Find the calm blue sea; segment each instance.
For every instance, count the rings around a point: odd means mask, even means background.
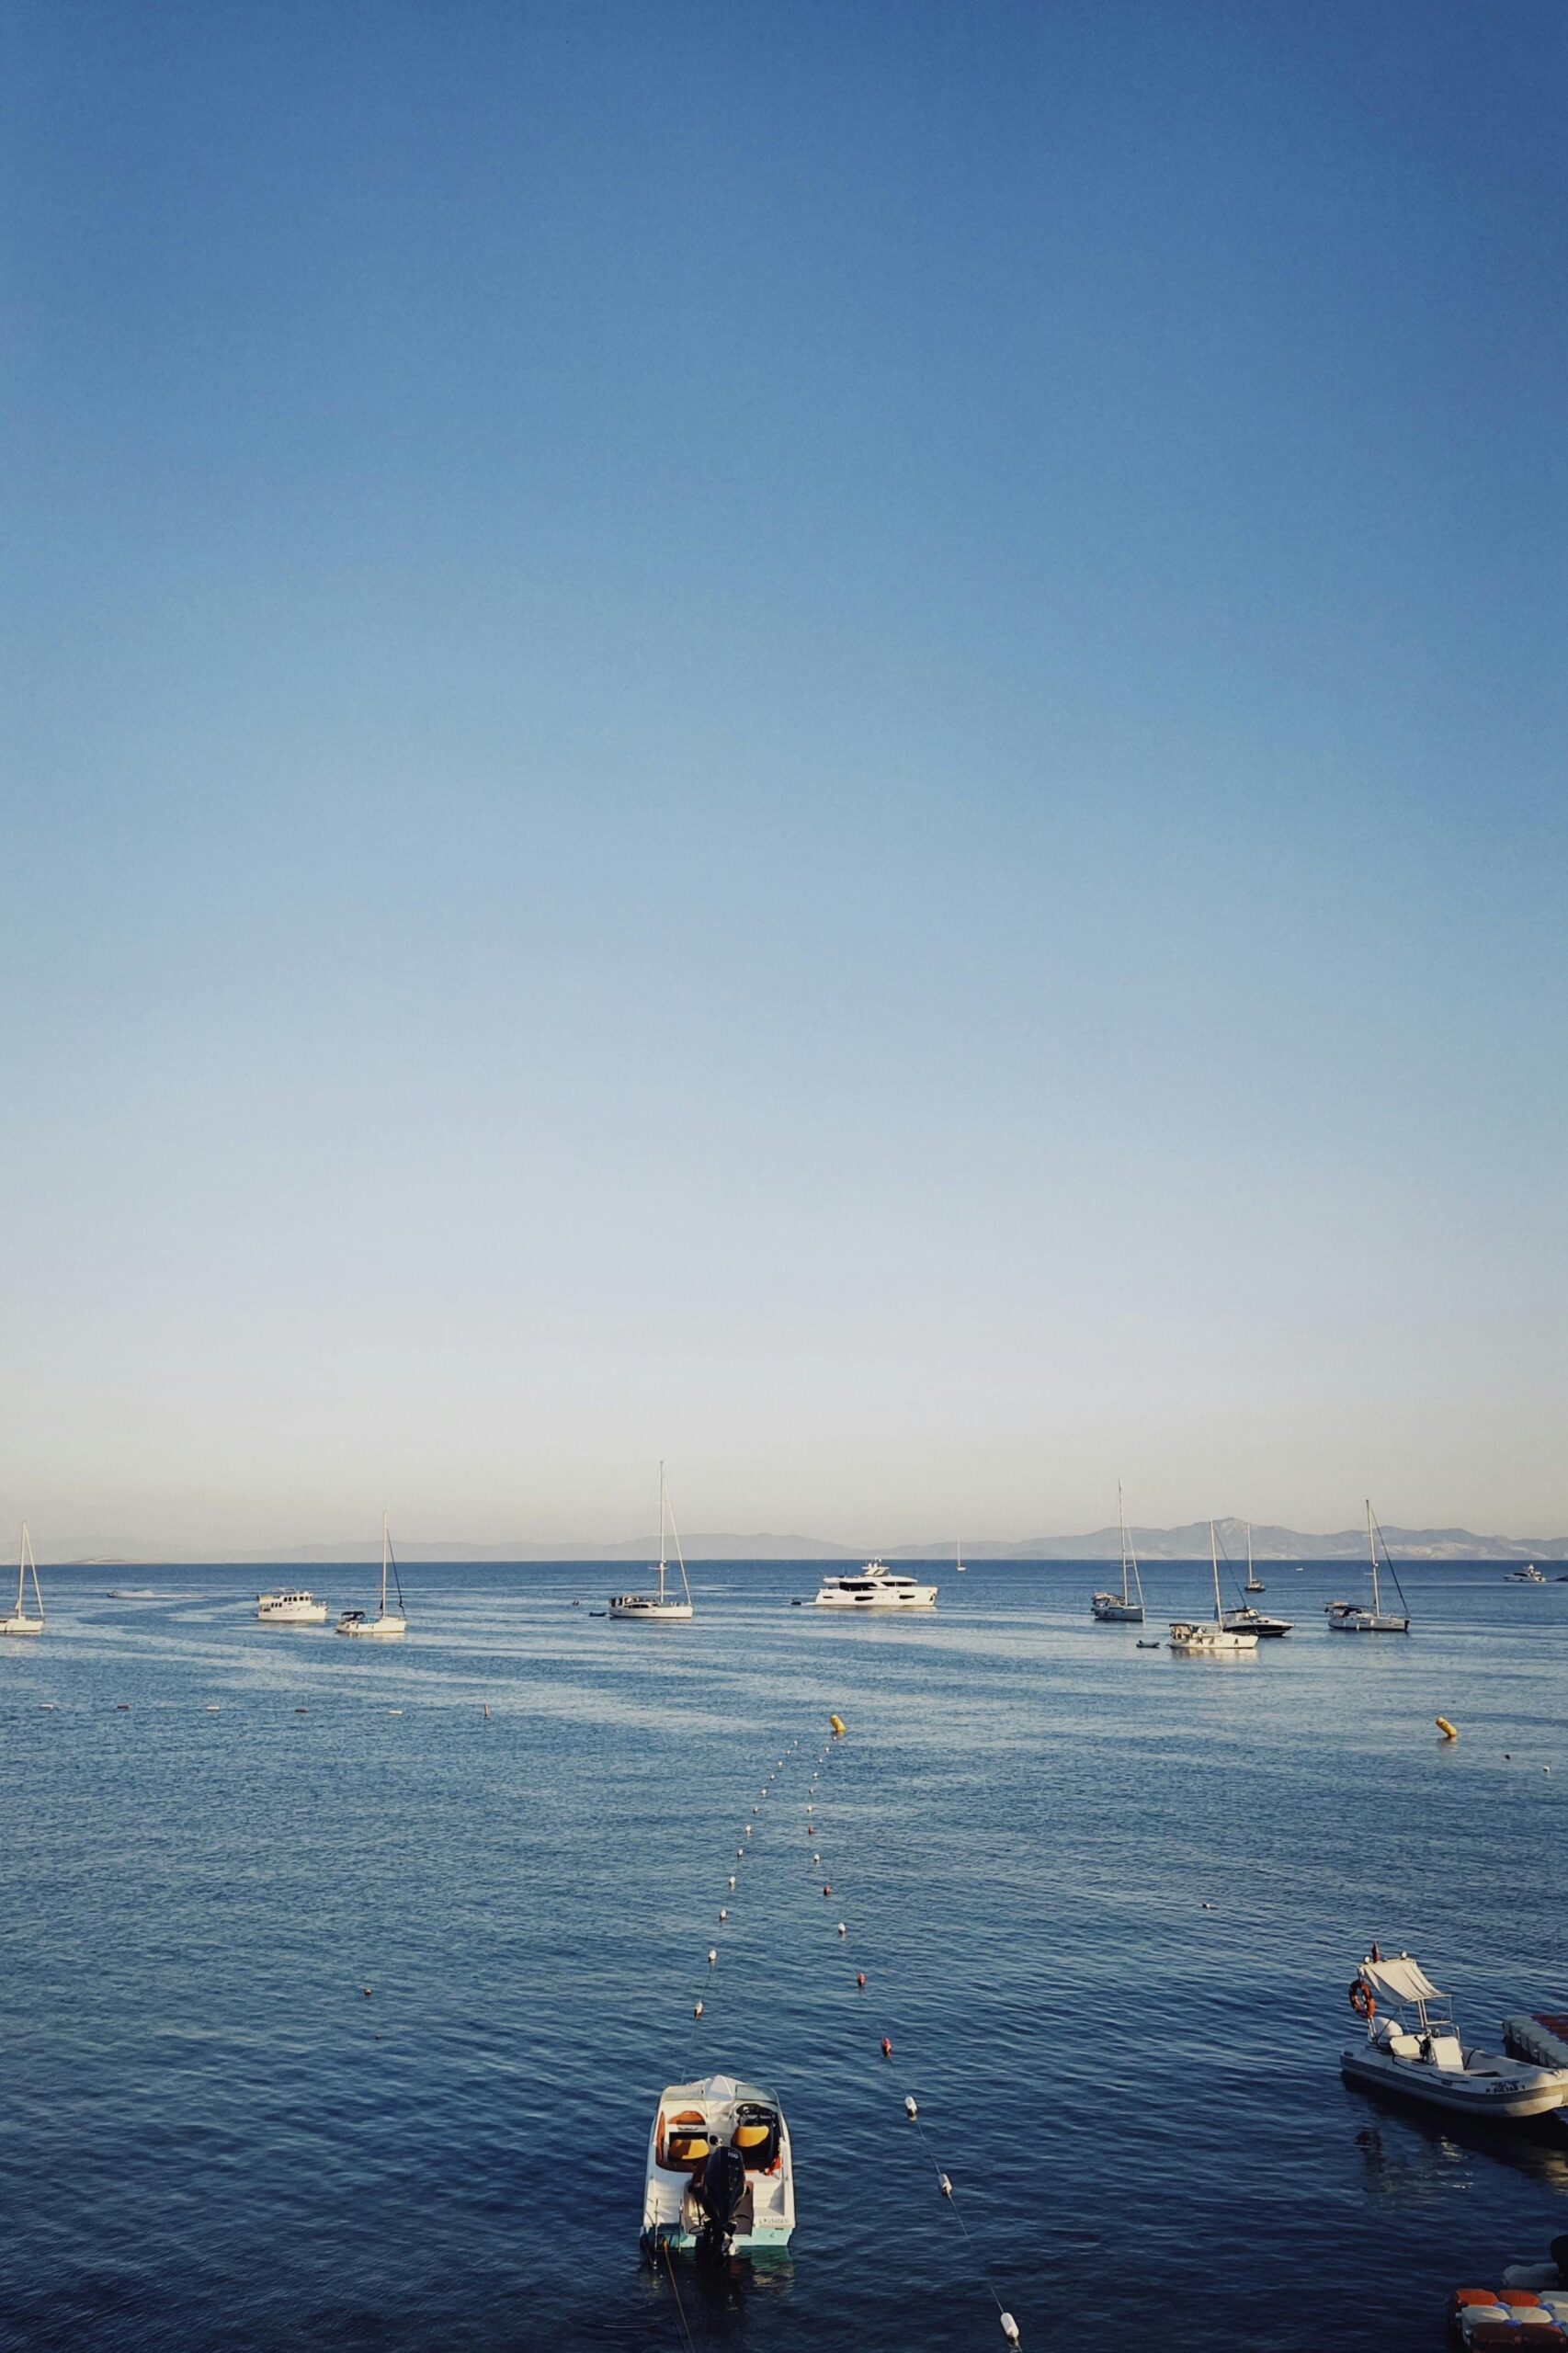
[[[1415,1950],[1488,2039],[1508,2007],[1568,2007],[1568,1585],[1517,1588],[1494,1566],[1410,1572],[1411,1640],[1329,1637],[1320,1605],[1359,1583],[1347,1568],[1264,1572],[1298,1632],[1236,1665],[1176,1660],[1085,1616],[1101,1568],[975,1564],[928,1623],[840,1623],[805,1608],[817,1567],[702,1568],[693,1628],[655,1630],[590,1618],[624,1570],[415,1566],[404,1574],[413,1631],[398,1649],[256,1625],[256,1569],[46,1572],[49,1636],[0,1645],[1,2340],[6,2347],[452,2353],[508,2347],[801,2348],[836,2353],[1001,2347],[983,2268],[1034,2347],[1437,2348],[1444,2293],[1568,2230],[1568,2136],[1548,2123],[1490,2135],[1377,2107],[1339,2082],[1347,1981],[1369,1939]],[[642,2266],[637,2245],[646,2131],[662,2084],[718,2066],[776,2086],[794,2132],[800,2227],[787,2261],[671,2286]],[[1151,1625],[1205,1608],[1206,1571],[1150,1569]],[[310,1571],[334,1608],[370,1597],[371,1570]],[[814,1847],[802,1806],[832,1709],[850,1728],[822,1768]],[[931,2154],[952,2175],[971,2241],[937,2193]],[[116,1579],[158,1588],[157,1600],[108,1599]]]

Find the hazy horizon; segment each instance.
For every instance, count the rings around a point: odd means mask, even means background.
[[[0,1234],[0,1520],[86,1549],[291,1546],[392,1520],[444,1540],[597,1541],[646,1528],[661,1454],[683,1528],[957,1529],[971,1542],[1108,1523],[1187,1524],[1240,1488],[1279,1526],[1343,1529],[1369,1493],[1388,1522],[1533,1534],[1568,1527],[1568,1237],[1563,744],[1564,21],[1544,0],[1195,11],[1168,0],[718,11],[703,0],[241,10],[21,3],[7,15],[11,556],[0,638],[8,703],[0,1100],[9,1142]]]

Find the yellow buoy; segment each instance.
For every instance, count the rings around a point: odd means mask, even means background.
[[[835,1713],[830,1715],[830,1724],[833,1734],[836,1737],[845,1735],[846,1728],[842,1719]]]
[[[1457,1740],[1458,1734],[1456,1727],[1444,1716],[1438,1715],[1435,1721],[1445,1740],[1451,1741]]]

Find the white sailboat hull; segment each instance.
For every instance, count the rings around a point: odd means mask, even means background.
[[[43,1619],[13,1615],[0,1621],[0,1635],[16,1636],[40,1635],[46,1631]]]
[[[1092,1597],[1091,1608],[1094,1619],[1099,1622],[1144,1623],[1145,1612],[1142,1604],[1130,1600],[1123,1600],[1119,1596],[1096,1595]]]
[[[385,1640],[402,1638],[406,1632],[406,1620],[394,1615],[361,1619],[357,1623],[342,1620],[335,1630],[337,1633],[356,1638]]]
[[[1220,1625],[1175,1623],[1171,1627],[1168,1647],[1177,1654],[1199,1656],[1229,1656],[1255,1653],[1259,1638],[1256,1632],[1241,1632]]]
[[[640,1596],[613,1597],[608,1603],[608,1616],[615,1620],[661,1622],[688,1622],[694,1620],[694,1607],[690,1602]]]

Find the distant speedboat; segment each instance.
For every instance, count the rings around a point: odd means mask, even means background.
[[[664,1462],[659,1465],[659,1555],[656,1567],[657,1586],[656,1592],[631,1592],[609,1597],[608,1615],[611,1619],[662,1622],[687,1622],[695,1616],[677,1532],[674,1540],[684,1598],[678,1600],[666,1591],[668,1534],[675,1533],[667,1502]]]
[[[347,1609],[340,1615],[335,1630],[338,1634],[361,1638],[393,1639],[405,1635],[407,1624],[401,1586],[390,1541],[387,1516],[383,1513],[383,1543],[381,1574],[379,1607],[374,1614],[359,1609]],[[388,1607],[389,1571],[396,1590],[398,1606],[395,1611]]]
[[[1535,1564],[1530,1563],[1510,1573],[1509,1581],[1536,1585],[1545,1585],[1548,1581],[1544,1574]]]
[[[733,2253],[755,2253],[787,2247],[795,2222],[791,2149],[787,2125],[775,2095],[723,2074],[669,2086],[662,2093],[649,2144],[641,2244],[648,2254],[669,2248],[720,2261]]]
[[[1177,1654],[1196,1656],[1230,1656],[1256,1652],[1258,1632],[1228,1625],[1221,1601],[1219,1574],[1217,1540],[1213,1520],[1210,1522],[1214,1604],[1214,1616],[1212,1621],[1174,1621],[1169,1628],[1169,1648]]]
[[[329,1616],[327,1605],[315,1599],[310,1591],[299,1590],[264,1594],[258,1597],[256,1616],[260,1621],[276,1624],[324,1624]]]
[[[1095,1593],[1091,1599],[1092,1615],[1097,1622],[1142,1623],[1146,1612],[1140,1574],[1126,1519],[1122,1485],[1119,1481],[1119,1517],[1121,1550],[1121,1574],[1119,1592],[1112,1590]]]
[[[1503,2056],[1463,2047],[1452,2018],[1450,2002],[1407,1952],[1384,1961],[1374,1947],[1372,1955],[1362,1961],[1349,1989],[1350,2005],[1366,2024],[1366,2040],[1342,2052],[1341,2069],[1346,2080],[1473,2116],[1510,2119],[1528,2118],[1561,2108],[1568,2095],[1568,2068],[1512,2063]]]
[[[21,1525],[19,1543],[17,1592],[14,1610],[0,1621],[0,1636],[40,1636],[45,1630],[45,1618],[34,1554],[26,1520]],[[36,1614],[28,1614],[26,1597],[26,1582],[30,1575]]]
[[[909,1575],[893,1571],[879,1558],[866,1563],[857,1575],[824,1575],[815,1600],[815,1607],[846,1610],[901,1611],[935,1609],[939,1587],[935,1585],[921,1585]]]
[[[1366,1508],[1372,1599],[1371,1607],[1338,1600],[1325,1606],[1329,1630],[1357,1633],[1409,1633],[1411,1621],[1408,1613],[1403,1615],[1382,1609],[1379,1578],[1378,1541],[1380,1535],[1369,1499]],[[1403,1603],[1403,1596],[1384,1544],[1384,1558]]]
[[[1222,1621],[1227,1629],[1237,1631],[1250,1631],[1262,1638],[1282,1638],[1291,1632],[1293,1621],[1260,1610],[1251,1605],[1225,1609]]]

